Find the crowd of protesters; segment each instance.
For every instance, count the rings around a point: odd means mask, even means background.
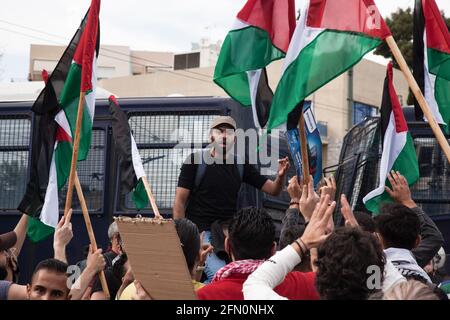
[[[275,180],[264,177],[251,164],[227,163],[204,165],[187,160],[182,166],[175,198],[173,218],[197,297],[203,300],[250,300],[273,299],[308,300],[444,300],[450,296],[449,281],[442,269],[445,259],[442,235],[434,223],[413,200],[407,181],[399,172],[392,171],[389,176],[390,188],[385,188],[393,201],[382,205],[379,214],[374,217],[367,212],[353,212],[345,195],[336,195],[336,184],[332,176],[324,179],[315,191],[311,176],[305,184],[296,177],[290,179],[287,187],[290,203],[282,222],[281,230],[278,235],[273,220],[264,208],[248,207],[236,210],[240,185],[245,182],[271,195],[279,195],[286,182],[289,163],[287,159],[281,159]],[[124,300],[152,300],[151,288],[146,288],[134,277],[116,222],[111,223],[108,232],[111,248],[104,253],[90,249],[86,259],[77,263],[81,274],[74,280],[68,273],[66,247],[73,237],[71,224],[62,217],[54,233],[54,257],[38,263],[28,284],[18,285],[18,257],[25,239],[28,217],[24,214],[13,231],[0,235],[0,300],[28,299],[33,300],[103,300],[107,298],[103,292],[98,273],[104,271],[111,299]],[[236,124],[231,117],[220,117],[211,124],[211,156],[229,158],[228,149],[234,144]],[[335,211],[339,199],[340,213],[346,223],[336,226],[333,218]]]

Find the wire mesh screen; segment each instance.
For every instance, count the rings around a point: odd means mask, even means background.
[[[209,143],[209,126],[213,119],[219,115],[215,113],[182,113],[178,112],[174,114],[148,113],[132,114],[129,119],[129,123],[138,147],[142,162],[159,209],[168,209],[172,208],[179,175],[181,166],[184,160],[193,152],[199,151]],[[135,209],[131,194],[122,197],[121,202],[126,210]]]
[[[450,214],[450,165],[435,138],[428,137],[424,138],[420,137],[414,139],[414,142],[419,163],[420,178],[411,189],[413,198],[417,202],[421,205],[425,212],[432,215]]]
[[[0,210],[16,210],[25,192],[27,183],[28,173],[29,150],[30,138],[31,122],[28,118],[21,116],[0,116]]]
[[[365,210],[362,199],[368,193],[377,187],[379,183],[379,164],[381,157],[382,149],[378,124],[379,118],[370,118],[355,127],[346,135],[340,157],[340,162],[338,166],[328,172],[336,171],[337,194],[345,193],[350,199],[354,210]],[[450,166],[437,142],[434,137],[416,137],[414,140],[419,166],[420,178],[411,188],[412,196],[416,203],[420,206],[430,215],[450,214]],[[335,217],[340,221],[339,207],[337,208]],[[408,128],[413,132],[414,126]]]
[[[326,174],[334,172],[337,184],[337,195],[345,193],[350,200],[352,207],[356,210],[361,210],[362,197],[376,185],[378,160],[379,154],[379,127],[378,129],[379,118],[368,118],[354,127],[345,135],[343,146],[341,151],[339,165],[333,168],[324,170]],[[341,224],[340,206],[337,206],[335,214],[335,223]]]
[[[105,165],[105,131],[102,129],[95,129],[94,127],[92,134],[92,140],[90,150],[86,160],[78,162],[77,171],[89,211],[97,211],[102,209],[104,189]],[[60,203],[60,210],[64,210],[64,206],[67,192],[67,183],[66,185],[59,194]],[[72,209],[77,210],[81,210],[79,200],[74,188]]]

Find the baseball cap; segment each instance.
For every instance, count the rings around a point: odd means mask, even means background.
[[[0,251],[7,250],[11,248],[15,245],[17,241],[17,237],[15,232],[13,231],[6,233],[0,235]]]
[[[218,126],[222,124],[227,124],[231,126],[235,131],[237,128],[236,123],[234,119],[232,117],[228,116],[220,116],[216,118],[211,122],[210,129],[216,128]]]

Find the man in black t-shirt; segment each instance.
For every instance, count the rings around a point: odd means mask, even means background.
[[[187,217],[198,226],[200,232],[205,231],[205,241],[209,243],[211,224],[215,221],[225,221],[233,217],[236,212],[238,192],[243,181],[264,192],[276,196],[281,192],[286,174],[289,167],[288,157],[279,161],[278,175],[273,181],[260,174],[256,167],[246,161],[242,164],[232,152],[236,140],[235,131],[237,127],[234,119],[228,116],[220,116],[213,121],[210,127],[210,137],[212,148],[202,153],[192,154],[187,158],[181,168],[173,209],[173,219]],[[199,164],[199,160],[207,162],[208,164]],[[222,264],[218,263],[214,269],[218,268]],[[210,279],[210,274],[205,271]]]

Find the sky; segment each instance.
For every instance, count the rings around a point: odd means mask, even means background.
[[[245,0],[119,0],[103,0],[100,12],[101,34],[101,44],[126,45],[135,50],[144,50],[182,52],[191,50],[191,42],[197,42],[204,37],[209,37],[212,41],[223,40],[232,24],[237,13],[247,1]],[[16,0],[12,1],[3,1],[0,13],[0,55],[0,82],[16,81],[25,81],[28,71],[30,44],[58,44],[67,45],[90,4],[90,0]],[[414,5],[414,0],[375,0],[383,17],[387,16],[399,7],[404,8]],[[436,0],[440,9],[450,16],[450,0]],[[303,5],[304,0],[296,0],[297,9]]]

